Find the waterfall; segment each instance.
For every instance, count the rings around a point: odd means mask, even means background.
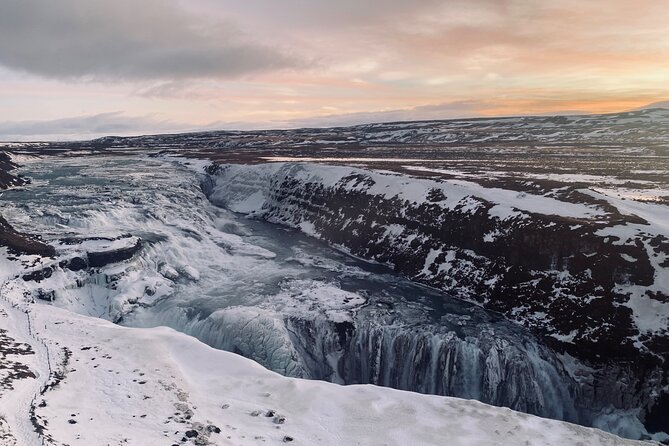
[[[323,317],[286,316],[251,307],[233,307],[217,311],[205,316],[192,309],[170,307],[162,311],[128,320],[126,324],[139,326],[166,325],[195,337],[213,347],[235,352],[255,360],[265,367],[288,376],[324,380],[345,384],[372,384],[410,391],[472,399],[546,417],[576,422],[580,421],[577,408],[575,384],[564,370],[554,353],[529,336],[523,339],[505,328],[484,328],[475,336],[460,334],[434,326],[403,326],[396,324],[384,325],[363,314],[352,321],[333,321]]]

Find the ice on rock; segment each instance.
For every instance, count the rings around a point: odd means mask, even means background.
[[[176,280],[179,276],[179,274],[177,270],[171,266],[170,266],[166,264],[160,268],[160,273],[166,278],[172,280]]]
[[[304,377],[308,375],[302,366],[298,354],[293,345],[289,332],[281,319],[274,313],[251,307],[232,307],[216,311],[205,317],[190,317],[186,311],[166,313],[161,316],[160,322],[165,325],[176,327],[181,331],[202,340],[211,346],[220,349],[234,352],[253,359],[269,369],[287,376],[298,377]]]
[[[200,279],[200,274],[198,270],[191,266],[188,265],[180,267],[180,271],[184,277],[190,280],[196,281]]]

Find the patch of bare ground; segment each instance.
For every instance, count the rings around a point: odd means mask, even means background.
[[[26,364],[22,363],[18,357],[34,354],[32,347],[28,344],[17,342],[13,338],[9,336],[7,330],[0,329],[0,396],[9,391],[14,389],[14,382],[21,379],[36,378],[36,377]],[[18,445],[16,439],[12,434],[9,424],[5,418],[4,414],[0,413],[0,446],[14,446]],[[5,311],[0,309],[0,319],[9,317]]]
[[[51,256],[55,255],[55,249],[51,246],[41,241],[36,236],[32,236],[18,232],[0,215],[0,246],[7,246],[12,252],[20,254],[34,254],[44,256]],[[0,190],[16,186],[20,186],[29,182],[26,179],[13,175],[9,172],[19,166],[12,162],[8,154],[4,152],[0,152]]]
[[[18,232],[0,215],[0,246],[7,246],[12,252],[20,254],[37,255],[48,257],[55,255],[55,248],[39,240],[36,236],[32,236]]]
[[[13,390],[13,382],[21,379],[32,378],[37,378],[26,364],[15,358],[17,356],[33,355],[34,352],[29,344],[17,342],[10,336],[6,330],[0,328],[0,395],[9,390]]]
[[[12,434],[8,424],[4,416],[0,414],[0,446],[18,446],[15,438]]]

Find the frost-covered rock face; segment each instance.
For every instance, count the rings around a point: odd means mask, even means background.
[[[354,168],[308,164],[282,163],[258,165],[226,165],[210,169],[213,176],[206,189],[212,202],[247,215],[294,227],[345,249],[358,256],[387,264],[403,275],[500,312],[537,333],[557,348],[594,365],[601,370],[580,389],[585,395],[621,408],[650,405],[666,382],[669,305],[669,212],[665,206],[646,202],[622,200],[591,188],[565,185],[541,194],[500,187],[484,187],[474,181],[425,179]],[[630,394],[626,389],[630,384],[639,391]],[[394,347],[375,341],[392,351]],[[376,353],[371,345],[366,353]]]
[[[485,188],[473,182],[458,180],[426,180],[351,168],[297,164],[276,164],[251,166],[229,165],[219,169],[209,196],[212,201],[233,210],[295,227],[342,247],[359,256],[392,265],[395,270],[412,279],[432,285],[501,312],[541,334],[571,353],[594,361],[636,359],[639,352],[663,355],[666,351],[669,298],[669,239],[664,216],[669,216],[667,209],[658,205],[655,220],[619,210],[605,195],[590,190],[570,188],[551,194],[533,194],[498,188]],[[655,205],[647,204],[650,214]]]
[[[552,352],[531,339],[520,340],[501,329],[487,328],[482,324],[459,332],[450,327],[406,326],[394,324],[391,315],[382,315],[376,319],[367,316],[351,323],[334,323],[330,321],[291,318],[287,320],[287,328],[297,342],[297,349],[310,370],[310,377],[348,384],[373,384],[436,395],[455,395],[546,417],[591,424],[594,412],[583,408],[576,397],[576,386]]]
[[[24,184],[25,180],[9,173],[18,166],[14,161],[10,153],[2,151],[0,151],[0,190],[5,189],[12,186],[18,186]]]
[[[33,254],[47,256],[54,254],[54,249],[43,243],[36,237],[20,233],[13,228],[0,214],[0,246],[7,246],[13,253],[20,254]],[[0,191],[8,188],[26,184],[28,180],[10,173],[19,166],[14,162],[15,156],[7,152],[0,151]]]

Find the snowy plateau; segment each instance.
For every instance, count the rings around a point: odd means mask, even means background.
[[[621,445],[669,443],[669,110],[654,109],[611,115],[485,119],[377,124],[343,128],[116,137],[69,143],[4,143],[0,148],[0,416],[0,445],[243,445],[247,444],[354,445]]]

